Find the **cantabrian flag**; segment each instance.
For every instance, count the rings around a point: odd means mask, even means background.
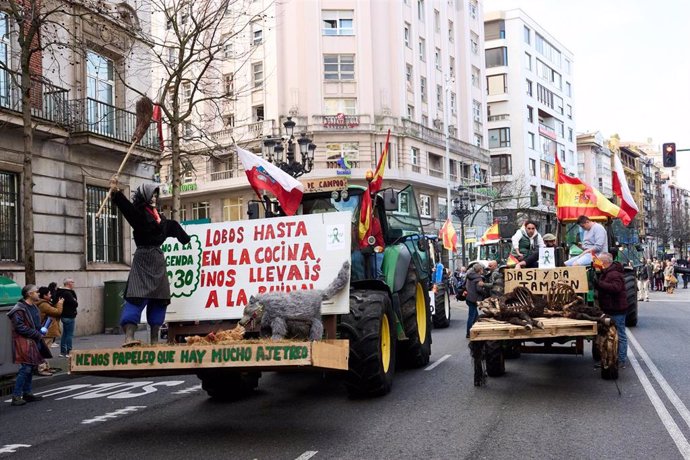
[[[457,234],[451,221],[448,218],[440,230],[439,236],[442,240],[444,249],[455,252],[457,251],[457,243],[458,239]]]
[[[499,229],[498,222],[494,222],[485,232],[480,239],[479,244],[485,244],[490,241],[495,241],[500,239]]]
[[[557,218],[560,220],[575,220],[581,215],[596,218],[609,217],[620,218],[624,224],[629,223],[631,219],[629,215],[622,209],[610,201],[596,189],[575,177],[568,176],[563,170],[558,158],[556,158],[556,191],[555,198],[557,210]]]

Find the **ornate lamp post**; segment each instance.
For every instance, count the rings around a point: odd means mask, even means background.
[[[296,178],[312,171],[316,146],[304,131],[301,133],[299,138],[295,141],[294,131],[296,124],[291,117],[287,117],[287,119],[283,124],[286,137],[272,138],[265,138],[263,142],[263,153],[265,158],[285,172]],[[295,156],[295,143],[299,146],[301,161],[296,161]],[[286,156],[284,161],[284,151]]]
[[[452,214],[460,219],[461,228],[462,262],[463,266],[467,266],[467,262],[465,238],[465,232],[464,219],[470,215],[473,214],[476,202],[476,198],[473,194],[472,195],[467,187],[460,185],[457,190],[458,194],[453,200],[453,207]]]

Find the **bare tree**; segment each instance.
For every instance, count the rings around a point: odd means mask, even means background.
[[[169,159],[172,166],[172,217],[177,220],[180,207],[180,195],[181,175],[194,166],[189,158],[194,155],[213,156],[225,148],[211,133],[222,127],[222,105],[235,99],[249,86],[237,85],[232,73],[223,73],[223,64],[232,59],[235,71],[246,64],[246,59],[252,51],[242,52],[239,45],[243,39],[247,42],[252,39],[248,32],[252,24],[260,23],[267,18],[263,10],[257,14],[248,14],[252,2],[248,0],[151,0],[151,7],[154,13],[154,22],[151,34],[143,34],[138,38],[152,49],[153,63],[159,74],[160,86],[155,101],[160,107],[169,136],[169,142],[159,162]],[[136,69],[137,65],[133,63],[130,68]]]

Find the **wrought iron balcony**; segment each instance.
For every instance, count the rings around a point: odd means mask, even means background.
[[[73,134],[93,134],[125,143],[130,143],[136,127],[136,114],[131,112],[91,98],[69,101],[70,127]],[[143,148],[158,150],[160,146],[155,126],[153,123],[139,144]]]
[[[33,118],[45,121],[60,126],[66,126],[68,122],[68,90],[52,84],[39,77],[31,77],[31,113]],[[21,89],[18,83],[20,79],[19,73],[4,70],[0,70],[0,109],[4,109],[21,114],[22,110]]]

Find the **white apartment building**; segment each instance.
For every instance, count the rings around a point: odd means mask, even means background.
[[[224,79],[235,99],[223,104],[223,113],[212,135],[221,145],[231,146],[231,139],[259,154],[267,137],[286,136],[282,126],[289,116],[296,123],[295,138],[304,132],[316,146],[313,169],[303,179],[349,175],[350,181],[363,184],[366,170],[374,168],[381,154],[387,130],[391,129],[390,152],[383,184],[400,190],[413,183],[422,215],[436,229],[446,213],[445,127],[450,132],[450,178],[452,185],[487,183],[490,157],[486,148],[486,97],[483,47],[483,23],[481,3],[476,0],[425,0],[371,1],[353,0],[276,2],[259,0],[247,4],[250,16],[262,11],[262,18],[251,24],[244,35],[227,47],[223,68]],[[182,189],[182,220],[210,219],[214,221],[245,219],[248,201],[256,198],[231,147],[218,158],[196,157],[194,171],[187,172]],[[169,167],[162,167],[161,182],[169,182]],[[343,169],[341,159],[346,159],[350,171]]]
[[[530,194],[539,197],[538,207],[530,209],[530,216],[546,223],[540,230],[548,229],[555,210],[555,160],[556,154],[568,174],[577,174],[577,165],[573,95],[573,55],[564,45],[520,9],[485,13],[484,24],[487,83],[488,146],[491,151],[492,169],[492,181],[498,184],[511,183],[510,190],[521,195]],[[523,206],[509,201],[505,208]]]
[[[54,281],[60,286],[65,278],[73,278],[79,302],[76,330],[77,335],[100,333],[104,328],[104,283],[109,280],[126,281],[134,248],[129,237],[129,226],[121,215],[108,204],[98,219],[96,213],[109,188],[109,180],[118,168],[130,145],[136,122],[134,108],[136,100],[150,89],[150,69],[145,67],[144,48],[137,46],[137,34],[149,28],[146,2],[100,2],[91,9],[89,3],[65,3],[61,6],[68,14],[61,16],[53,4],[41,7],[46,19],[39,40],[43,50],[32,58],[31,112],[34,126],[32,158],[34,248],[37,285],[45,286]],[[17,39],[19,28],[7,4],[0,7],[0,169],[0,273],[22,286],[25,281],[25,271],[22,192],[24,152],[22,132],[22,102],[18,80],[20,49]],[[119,178],[128,193],[144,181],[152,181],[155,171],[154,164],[159,155],[156,133],[153,127],[134,151]],[[64,30],[56,26],[61,21],[70,26]]]
[[[597,188],[604,196],[609,197],[613,196],[612,183],[612,154],[608,146],[607,139],[598,131],[596,132],[577,134],[577,149],[578,161],[577,176],[585,182]]]

